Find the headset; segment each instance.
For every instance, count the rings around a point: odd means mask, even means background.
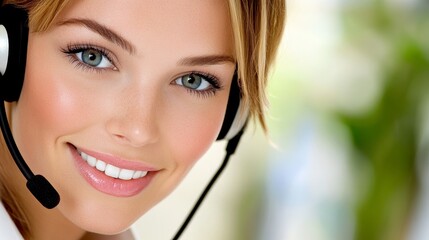
[[[0,117],[0,123],[4,138],[10,152],[17,166],[27,180],[27,187],[39,202],[45,207],[49,209],[56,207],[60,200],[59,194],[46,178],[41,175],[34,175],[21,155],[12,135],[5,111],[4,101],[11,102],[18,101],[20,95],[24,80],[27,52],[28,37],[29,33],[28,24],[28,13],[24,10],[11,5],[6,5],[2,6],[2,1],[0,1],[0,98],[1,102],[0,107],[1,112]],[[225,167],[230,157],[235,151],[245,128],[248,117],[248,109],[241,99],[241,93],[238,81],[238,74],[235,70],[228,100],[224,121],[219,134],[216,140],[228,140],[226,151],[226,155],[221,165],[203,192],[179,230],[176,234],[173,239],[178,239],[188,224],[208,192]]]

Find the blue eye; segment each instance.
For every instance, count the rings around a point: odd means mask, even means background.
[[[76,45],[72,46],[68,46],[68,48],[61,50],[65,53],[70,57],[72,62],[77,64],[77,66],[97,70],[101,70],[108,69],[117,70],[113,62],[109,56],[109,52],[107,50],[90,45]]]
[[[80,52],[76,53],[76,57],[82,62],[92,67],[103,68],[111,68],[115,67],[113,65],[108,58],[99,51],[94,49],[85,49]]]
[[[176,84],[181,85],[182,85],[187,88],[194,90],[198,90],[200,91],[205,90],[211,87],[212,87],[210,83],[201,76],[196,74],[191,73],[180,77],[175,80]]]
[[[174,84],[181,86],[187,89],[190,93],[195,94],[200,97],[206,97],[214,95],[218,91],[222,89],[219,80],[215,77],[211,75],[204,73],[198,73],[195,72],[183,75],[174,80]]]

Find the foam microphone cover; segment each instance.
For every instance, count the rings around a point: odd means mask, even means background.
[[[60,200],[60,197],[58,193],[54,188],[48,181],[46,178],[41,175],[35,175],[27,181],[27,187],[30,191],[41,204],[45,207],[49,209],[51,209],[57,206]]]

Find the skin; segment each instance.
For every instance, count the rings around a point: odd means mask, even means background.
[[[69,239],[91,238],[86,232],[111,235],[123,232],[142,215],[160,201],[174,189],[194,164],[207,150],[216,138],[223,120],[232,76],[235,68],[233,39],[226,1],[210,0],[153,1],[131,0],[92,0],[88,1],[74,1],[59,14],[52,28],[43,33],[30,33],[25,81],[19,101],[10,105],[10,119],[14,136],[23,156],[34,172],[45,176],[59,192],[61,199],[59,206],[52,210],[45,210],[26,190],[24,180],[15,167],[11,167],[11,177],[18,180],[9,182],[18,192],[19,201],[28,215],[35,239],[54,239],[59,236]],[[134,161],[140,161],[159,170],[149,185],[138,194],[130,197],[117,197],[96,190],[82,177],[74,163],[68,144]],[[108,51],[113,64],[103,61],[104,68],[96,70],[78,65],[79,59],[76,54],[64,53],[69,45],[90,44]],[[220,87],[216,92],[207,91],[201,94],[190,91],[175,80],[192,71],[202,72],[217,76]],[[132,50],[102,36],[81,23],[69,23],[76,18],[94,21],[117,33],[132,45]],[[190,62],[182,59],[218,54],[225,57],[219,61],[205,62],[198,61]]]

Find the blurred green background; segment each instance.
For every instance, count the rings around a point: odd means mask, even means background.
[[[429,0],[288,0],[288,18],[284,37],[269,87],[271,105],[268,118],[270,133],[266,138],[257,126],[250,126],[229,166],[192,222],[182,239],[263,240],[429,240],[429,186],[428,142],[429,99],[426,93],[429,86]],[[142,218],[133,228],[142,239],[170,239],[177,229],[211,175],[220,163],[225,143],[216,143],[204,158],[198,163],[184,182],[172,195]]]

